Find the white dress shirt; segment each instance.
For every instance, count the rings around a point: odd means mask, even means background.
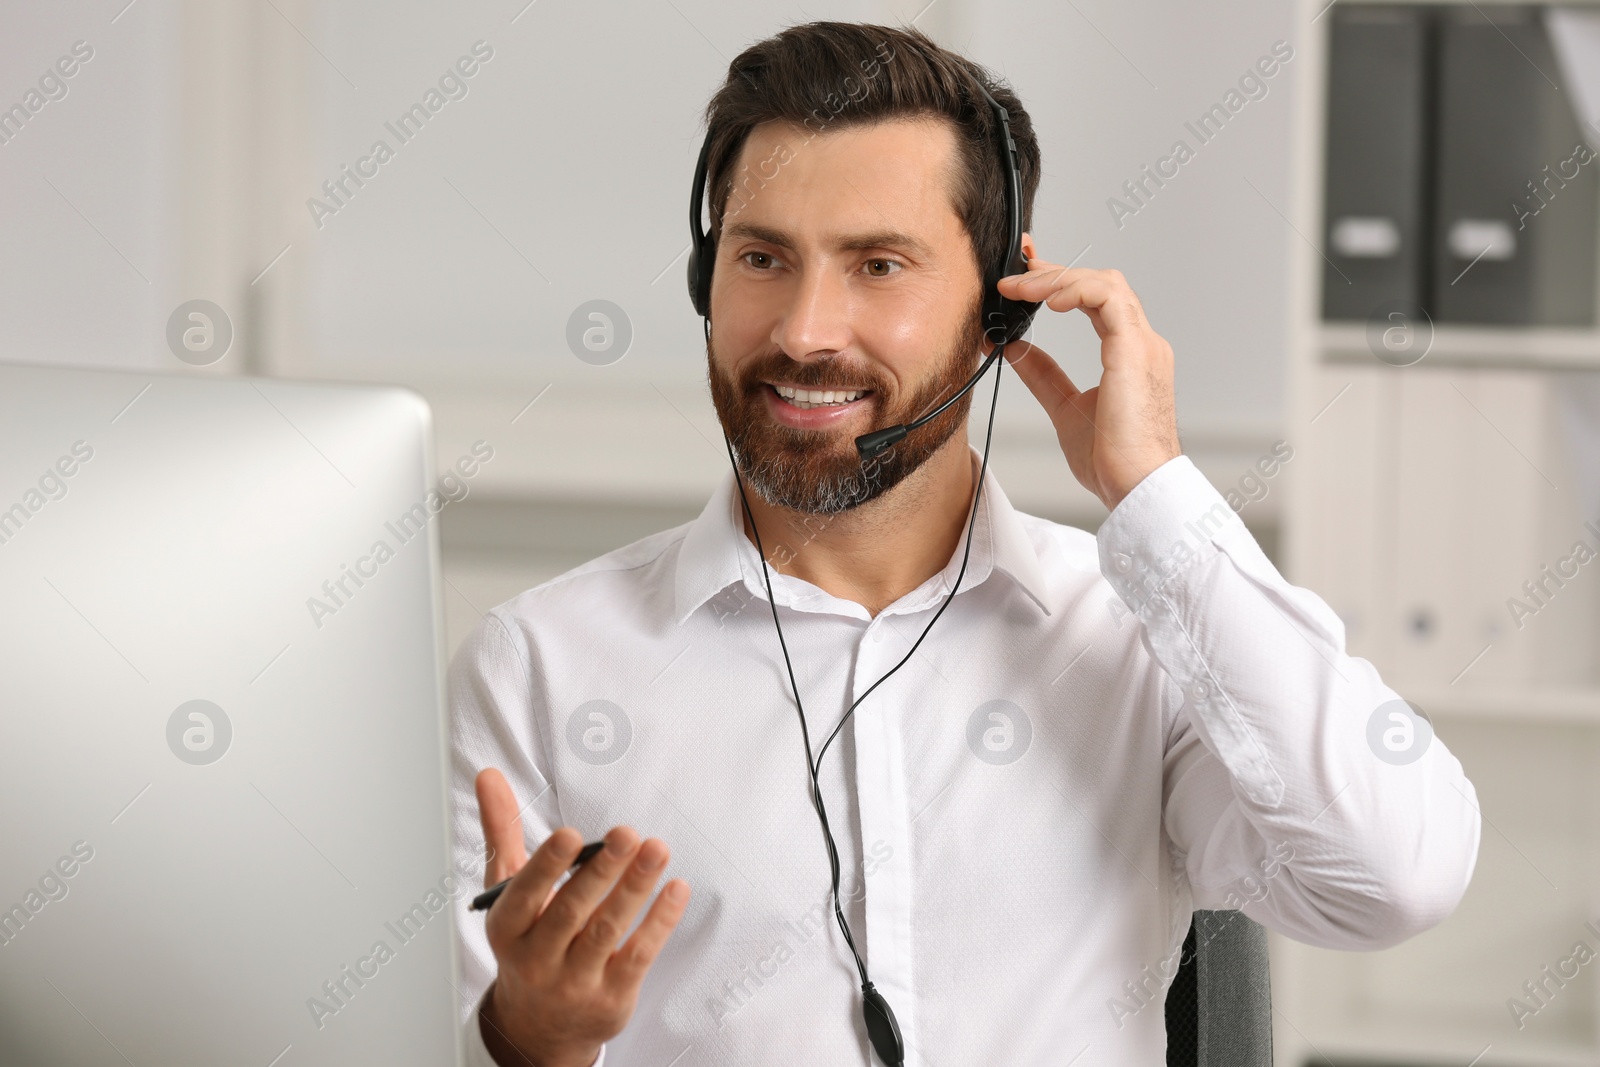
[[[1234,908],[1295,940],[1338,949],[1386,948],[1441,921],[1464,894],[1481,836],[1475,789],[1437,736],[1409,763],[1379,756],[1370,722],[1396,696],[1367,661],[1345,655],[1343,625],[1319,597],[1282,579],[1234,512],[1185,456],[1152,472],[1092,534],[1016,511],[987,471],[967,570],[953,601],[908,663],[863,701],[825,756],[820,784],[842,863],[841,903],[872,980],[896,1013],[911,1067],[987,1064],[1164,1065],[1164,995],[1195,908]],[[744,535],[731,469],[699,518],[606,554],[493,608],[454,657],[450,671],[455,859],[475,864],[484,849],[472,780],[483,767],[500,767],[516,792],[530,849],[563,824],[593,840],[618,823],[666,840],[673,855],[663,878],[684,877],[693,891],[684,916],[644,981],[634,1016],[596,1061],[608,1067],[693,1067],[776,1062],[877,1065],[862,1020],[859,976],[831,912],[828,856],[809,794],[801,732],[753,543]],[[816,748],[855,699],[901,660],[945,599],[965,551],[966,530],[947,567],[873,617],[861,605],[774,570],[772,587]],[[457,903],[462,999],[471,1065],[489,1065],[474,1013],[496,970],[479,914],[465,911],[470,894]]]

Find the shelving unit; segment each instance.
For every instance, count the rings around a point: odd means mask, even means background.
[[[1600,331],[1573,329],[1529,329],[1434,325],[1432,346],[1418,365],[1472,369],[1514,368],[1519,370],[1589,370],[1600,366]],[[1324,363],[1350,362],[1370,366],[1375,362],[1361,324],[1317,323],[1314,345]]]
[[[1392,366],[1374,356],[1365,323],[1322,321],[1325,150],[1331,9],[1321,0],[1303,0],[1295,45],[1303,60],[1295,126],[1291,293],[1290,410],[1286,434],[1298,456],[1285,484],[1283,554],[1289,579],[1322,594],[1345,622],[1349,651],[1372,661],[1390,684],[1432,718],[1439,738],[1460,758],[1478,793],[1484,833],[1472,885],[1454,916],[1396,948],[1370,953],[1335,953],[1272,936],[1276,1061],[1279,1067],[1361,1064],[1371,1067],[1600,1067],[1600,940],[1583,926],[1600,918],[1600,561],[1586,564],[1519,628],[1506,603],[1582,537],[1599,550],[1600,540],[1584,532],[1584,509],[1600,499],[1600,488],[1579,484],[1564,421],[1565,371],[1600,371],[1600,327],[1530,328],[1433,323],[1428,353],[1410,366]],[[1598,956],[1518,1030],[1507,1002],[1583,939]],[[1508,7],[1484,5],[1477,14],[1492,19]]]

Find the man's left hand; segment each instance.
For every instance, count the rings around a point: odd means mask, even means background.
[[[1026,339],[1008,344],[1005,357],[1047,412],[1073,475],[1112,510],[1143,478],[1180,453],[1174,402],[1174,355],[1171,345],[1151,328],[1139,300],[1119,271],[1064,267],[1034,257],[1031,237],[1023,236],[1029,271],[999,279],[1000,294],[1012,299],[1038,301],[1057,311],[1081,310],[1089,319],[1101,341],[1102,376],[1099,385],[1080,391],[1052,357]]]

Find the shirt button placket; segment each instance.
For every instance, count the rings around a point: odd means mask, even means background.
[[[863,882],[866,928],[858,938],[873,983],[890,1002],[908,1046],[907,1067],[914,1062],[916,1023],[913,1007],[913,964],[910,934],[912,909],[911,860],[909,853],[909,803],[906,789],[902,707],[915,663],[911,663],[874,691],[852,715],[856,748],[856,775],[862,854],[869,854],[879,840],[892,847],[892,859],[876,866],[872,877]],[[903,654],[881,644],[888,618],[881,614],[868,625],[873,639],[859,642],[853,701],[893,668]],[[859,867],[854,873],[855,880],[864,878]]]

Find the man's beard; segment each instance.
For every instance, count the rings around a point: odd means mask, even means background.
[[[908,397],[890,399],[883,379],[869,380],[870,367],[856,370],[836,359],[800,364],[780,352],[744,365],[739,385],[723,375],[712,355],[712,342],[707,342],[708,378],[716,411],[733,448],[739,471],[769,505],[809,514],[838,514],[866,503],[890,491],[937,452],[967,420],[972,395],[963,396],[939,416],[870,459],[862,460],[855,446],[855,433],[845,434],[838,429],[802,430],[780,424],[767,410],[768,380],[809,388],[865,387],[871,389],[872,422],[858,434],[912,421],[928,413],[959,390],[972,375],[981,335],[976,304],[966,321],[972,324],[963,337],[934,361],[934,374]]]

